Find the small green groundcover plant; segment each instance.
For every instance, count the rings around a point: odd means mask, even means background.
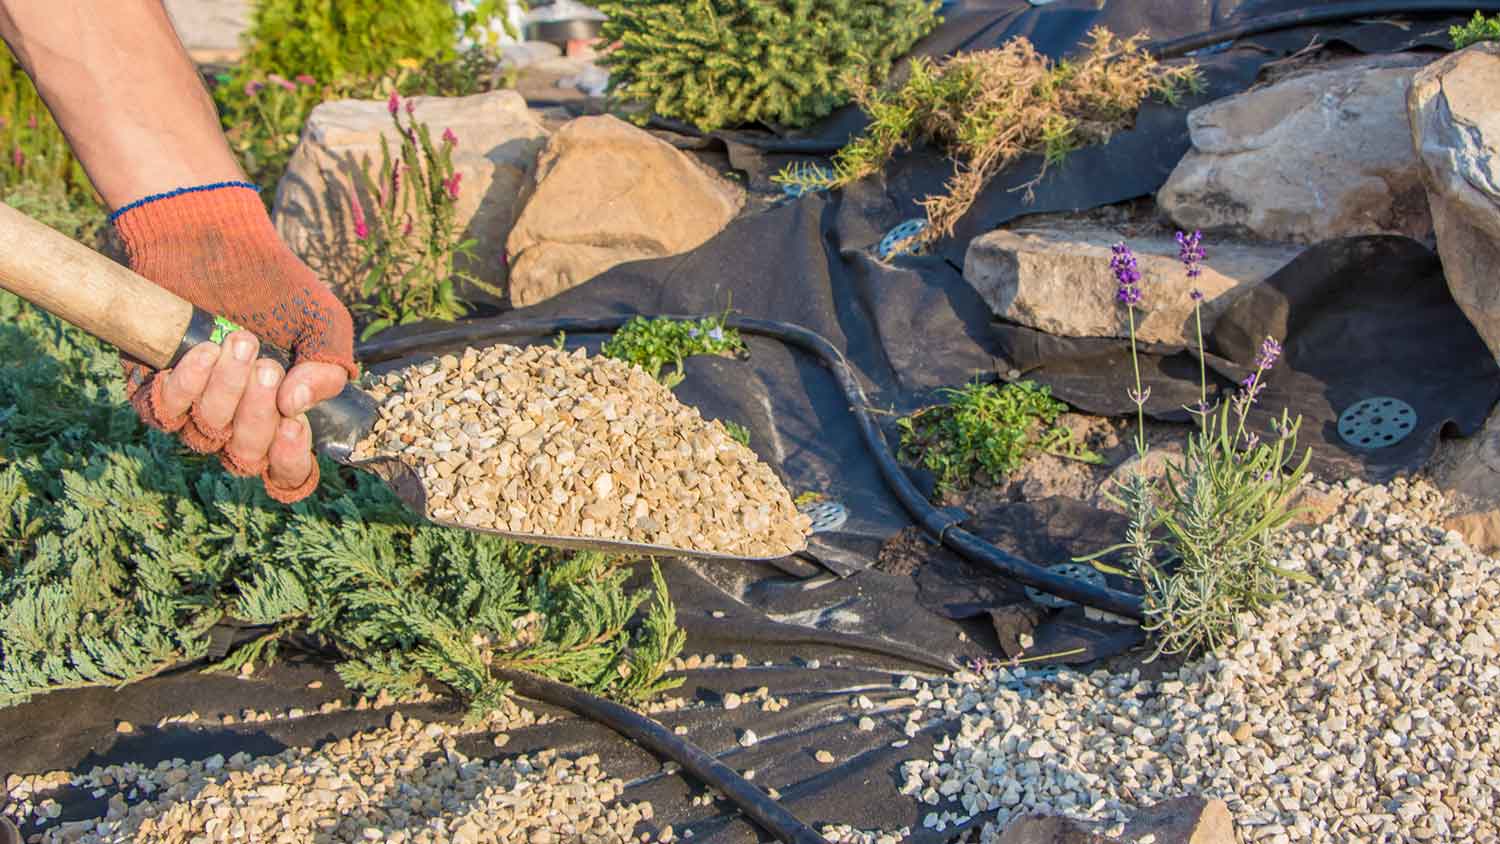
[[[706,131],[757,122],[782,127],[806,127],[849,101],[851,84],[871,85],[883,81],[895,61],[938,23],[936,0],[600,0],[593,5],[608,16],[601,33],[606,42],[620,44],[602,60],[610,71],[610,91],[618,100],[645,105],[658,116],[683,120]]]
[[[105,228],[106,212],[79,162],[73,156],[66,140],[29,78],[5,45],[0,44],[0,149],[0,193],[7,204],[28,215],[79,240],[91,243]]]
[[[1450,27],[1450,35],[1455,49],[1461,49],[1481,41],[1500,41],[1500,15],[1488,18],[1476,10],[1473,19],[1461,26]]]
[[[225,616],[270,628],[269,634],[232,652],[222,668],[271,660],[283,635],[298,630],[340,655],[337,670],[356,691],[405,695],[425,684],[440,684],[483,715],[508,691],[493,670],[519,668],[629,701],[640,701],[672,685],[663,672],[684,643],[660,575],[643,591],[627,587],[628,570],[618,560],[594,554],[557,554],[491,537],[430,526],[411,516],[379,482],[326,463],[318,494],[290,508],[270,502],[254,479],[233,479],[212,460],[185,452],[174,439],[141,425],[125,401],[116,354],[65,324],[0,292],[0,357],[13,363],[0,369],[0,706],[14,705],[55,689],[125,685],[206,655],[209,629]]]
[[[879,172],[893,156],[919,139],[929,140],[952,155],[956,166],[944,193],[923,200],[929,223],[918,237],[927,242],[946,236],[997,172],[1026,155],[1043,155],[1044,172],[1076,148],[1105,141],[1112,133],[1128,127],[1142,101],[1152,95],[1172,102],[1201,84],[1194,65],[1163,66],[1145,52],[1141,35],[1121,40],[1102,28],[1095,28],[1077,59],[1051,62],[1023,38],[1016,38],[1000,48],[959,54],[940,64],[924,57],[912,61],[908,77],[896,87],[884,90],[859,79],[848,80],[855,97],[871,119],[867,131],[833,156],[832,169],[809,164],[791,165],[774,178],[778,183],[804,191],[842,187]]]
[[[381,163],[373,173],[369,161],[356,168],[361,187],[351,195],[351,217],[362,260],[361,300],[351,308],[367,320],[361,335],[363,340],[389,327],[427,319],[452,320],[464,315],[470,306],[459,297],[461,283],[497,296],[503,291],[459,268],[459,261],[472,260],[476,239],[465,239],[457,219],[456,205],[462,189],[461,174],[453,168],[452,153],[460,139],[447,128],[435,143],[428,126],[413,119],[410,99],[403,109],[400,97],[393,92],[386,105],[401,142],[394,155],[385,136],[381,136]]]
[[[991,482],[1019,468],[1029,456],[1041,452],[1097,464],[1101,458],[1073,439],[1072,430],[1056,422],[1068,406],[1052,398],[1048,388],[1026,380],[1002,385],[975,382],[956,389],[945,389],[948,402],[923,409],[898,421],[901,434],[900,457],[935,473],[939,493],[962,489],[987,480]]]
[[[1245,620],[1282,597],[1282,580],[1307,580],[1306,575],[1276,566],[1272,538],[1297,515],[1286,503],[1304,475],[1311,453],[1294,463],[1300,418],[1291,420],[1285,410],[1273,427],[1275,437],[1264,441],[1247,427],[1248,416],[1282,350],[1275,338],[1265,337],[1251,372],[1240,385],[1239,391],[1216,410],[1209,405],[1201,323],[1202,294],[1195,290],[1190,294],[1194,303],[1200,363],[1200,401],[1190,409],[1199,422],[1182,459],[1169,462],[1161,480],[1133,472],[1105,493],[1122,507],[1130,520],[1124,542],[1085,558],[1104,571],[1137,579],[1144,590],[1145,629],[1157,635],[1155,656],[1216,649],[1242,634]],[[1118,282],[1118,299],[1128,310],[1135,386],[1131,393],[1138,414],[1137,454],[1145,456],[1144,407],[1150,393],[1141,385],[1135,339],[1135,309],[1144,297],[1137,262],[1126,243],[1114,246],[1111,264]],[[1200,234],[1177,233],[1180,255],[1190,279],[1198,277],[1204,255]],[[1123,556],[1123,568],[1097,562],[1109,553]]]
[[[721,316],[688,321],[663,318],[648,318],[637,316],[616,332],[600,349],[605,356],[637,365],[670,388],[680,383],[685,376],[683,366],[686,358],[695,355],[732,355],[745,352],[746,348],[738,331],[725,325],[725,317]],[[672,371],[663,373],[662,368],[670,364],[675,365]]]

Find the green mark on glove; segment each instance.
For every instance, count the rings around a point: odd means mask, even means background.
[[[218,344],[222,342],[227,335],[235,331],[242,330],[241,327],[221,316],[214,316],[214,329],[210,338],[211,342]]]

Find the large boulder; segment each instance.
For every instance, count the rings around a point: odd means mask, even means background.
[[[529,181],[525,205],[510,234],[507,246],[511,264],[509,299],[517,307],[533,304],[577,285],[618,264],[641,259],[670,256],[693,249],[719,232],[739,211],[745,199],[740,189],[667,143],[612,116],[582,117],[560,128],[540,155],[533,179]]]
[[[1144,341],[1181,344],[1197,341],[1190,290],[1203,292],[1203,329],[1206,335],[1231,303],[1294,259],[1301,248],[1284,244],[1254,244],[1207,241],[1201,277],[1190,280],[1178,258],[1178,246],[1173,238],[1162,236],[1134,238],[1108,227],[1081,224],[994,231],[972,241],[965,256],[964,277],[988,303],[997,317],[1055,335],[1077,337],[1128,337],[1129,327],[1125,308],[1116,301],[1117,286],[1109,264],[1112,244],[1127,240],[1138,259],[1144,297],[1137,307],[1137,336]]]
[[[1416,76],[1408,96],[1411,140],[1416,150],[1436,230],[1438,250],[1452,295],[1494,354],[1500,359],[1500,188],[1500,43],[1482,42],[1430,64]]]
[[[357,281],[358,255],[349,203],[357,184],[356,167],[379,168],[383,136],[396,154],[400,140],[384,101],[341,100],[320,104],[312,112],[276,194],[274,218],[279,231],[293,249],[336,290],[347,293]],[[508,277],[503,246],[516,218],[518,198],[549,134],[517,93],[505,89],[461,98],[413,97],[414,118],[428,126],[435,141],[444,129],[451,129],[458,138],[453,154],[454,167],[461,174],[457,218],[467,237],[478,240],[473,261],[463,268],[483,280],[502,287]]]
[[[1433,228],[1406,123],[1406,96],[1413,76],[1429,57],[1399,54],[1338,61],[1195,109],[1187,116],[1192,146],[1158,194],[1157,202],[1180,227],[1246,235],[1270,240],[1310,243],[1337,237],[1370,234],[1398,234],[1427,241]]]
[[[220,62],[237,60],[243,53],[242,37],[251,24],[252,0],[165,0],[165,7],[178,37],[194,60],[201,62]]]

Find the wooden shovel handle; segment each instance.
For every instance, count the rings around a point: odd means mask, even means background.
[[[0,202],[0,286],[155,368],[169,367],[178,352],[194,312],[192,304],[82,244]]]

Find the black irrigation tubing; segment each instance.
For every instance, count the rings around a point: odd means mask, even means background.
[[[1002,550],[960,527],[960,519],[933,506],[918,490],[895,459],[870,409],[862,387],[841,352],[822,336],[806,328],[783,322],[730,316],[725,325],[746,334],[771,338],[813,354],[832,372],[846,396],[862,436],[885,481],[914,520],[935,539],[969,561],[1030,587],[1071,601],[1137,620],[1145,618],[1140,597],[1055,573]],[[543,336],[561,331],[579,334],[615,332],[638,314],[595,318],[524,319],[511,321],[488,321],[439,330],[429,334],[360,344],[359,358],[379,362],[454,343],[511,336]],[[701,316],[660,315],[666,319],[691,320]]]
[[[829,844],[824,838],[740,774],[694,744],[673,734],[659,723],[630,709],[568,685],[525,672],[502,669],[495,672],[498,678],[510,683],[515,691],[524,696],[566,709],[611,729],[646,749],[681,765],[682,769],[730,800],[754,823],[786,844]]]
[[[1262,16],[1196,34],[1146,45],[1145,50],[1161,59],[1179,57],[1200,49],[1253,36],[1287,29],[1340,22],[1369,17],[1411,15],[1465,14],[1477,11],[1500,12],[1500,2],[1450,2],[1446,0],[1372,0],[1368,2],[1328,3],[1317,7]]]

